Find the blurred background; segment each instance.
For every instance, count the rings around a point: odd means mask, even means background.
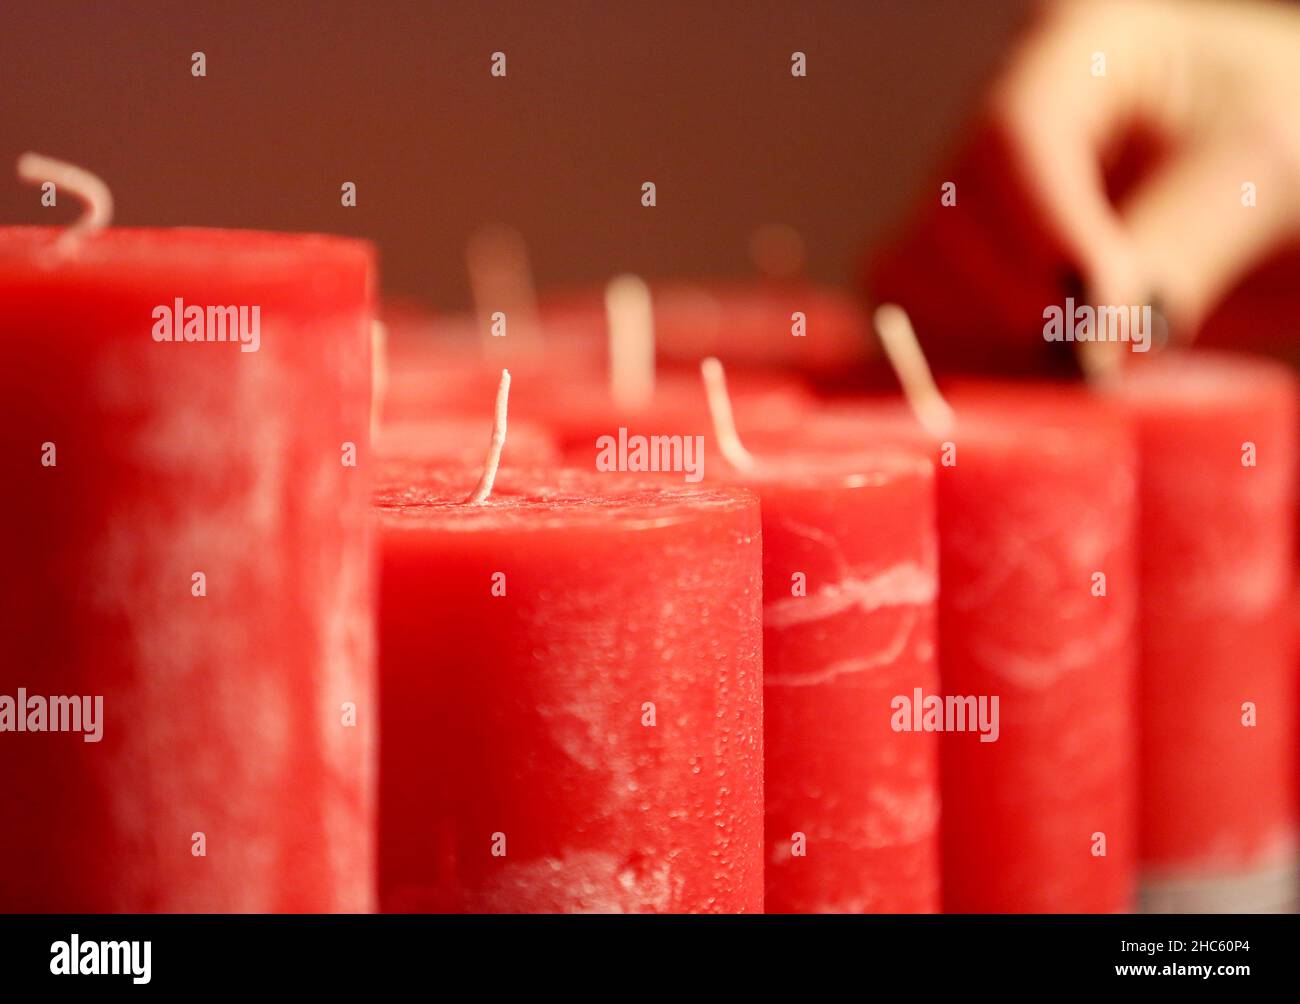
[[[575,0],[542,6],[499,0],[464,3],[41,3],[7,0],[0,11],[0,164],[30,149],[86,166],[111,184],[122,225],[200,225],[352,233],[379,243],[385,293],[451,310],[471,304],[463,251],[470,234],[487,222],[511,223],[527,240],[539,286],[585,285],[626,269],[650,277],[751,275],[750,238],[761,224],[788,224],[804,238],[808,275],[831,282],[855,281],[865,248],[883,238],[922,182],[929,178],[1028,5],[1017,0],[976,3],[959,0],[848,2],[661,2],[639,5]],[[12,170],[0,189],[0,219],[17,223],[51,221]],[[640,206],[640,185],[656,182],[659,205],[651,212]],[[339,205],[344,180],[358,184],[357,208]],[[807,53],[807,78],[790,76],[793,51]],[[494,50],[507,56],[506,78],[488,74]],[[190,56],[206,53],[207,78],[191,77]]]

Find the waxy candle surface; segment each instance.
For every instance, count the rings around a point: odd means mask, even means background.
[[[1295,902],[1296,804],[1296,678],[1289,605],[1294,573],[1297,390],[1294,376],[1280,365],[1228,354],[1171,352],[1126,370],[1114,393],[1136,426],[1141,454],[1140,510],[1141,558],[1141,858],[1152,909],[1197,911],[1282,909]],[[1232,888],[1220,882],[1234,878],[1246,880]]]
[[[670,476],[695,482],[727,467],[717,447],[714,425],[699,375],[676,373],[659,378],[653,399],[642,408],[620,407],[613,402],[604,384],[568,385],[545,400],[534,400],[522,405],[520,410],[545,423],[559,440],[566,465],[589,470],[628,470],[636,474],[667,467]],[[731,379],[730,395],[737,423],[746,429],[776,433],[794,427],[815,404],[810,394],[798,381],[767,374],[747,374]],[[665,464],[664,459],[680,455],[681,463]]]
[[[486,404],[492,400],[502,368],[510,370],[516,380],[512,393],[512,417],[530,419],[529,400],[547,401],[561,385],[569,391],[580,378],[602,390],[606,377],[600,342],[596,337],[578,337],[567,329],[562,333],[546,327],[528,331],[517,325],[501,337],[493,336],[478,319],[464,315],[435,315],[402,305],[386,304],[385,316],[388,368],[387,391],[382,402],[382,417],[387,421],[442,420],[458,415],[480,416]]]
[[[656,382],[653,397],[642,405],[621,405],[612,395],[607,374],[579,366],[570,368],[560,356],[552,365],[545,357],[529,356],[522,365],[508,364],[513,380],[510,396],[510,420],[548,429],[571,466],[594,469],[599,437],[618,436],[621,427],[630,435],[703,436],[710,462],[717,456],[712,448],[713,428],[699,374],[663,373]],[[491,369],[483,358],[429,353],[419,365],[391,375],[382,413],[387,424],[446,420],[450,417],[481,417],[493,398],[502,367]],[[746,428],[781,429],[795,425],[812,404],[812,396],[798,380],[775,375],[759,374],[736,377],[731,390],[737,418]]]
[[[60,230],[0,227],[0,337],[6,356],[0,396],[0,455],[8,477],[2,503],[7,570],[0,582],[0,609],[8,652],[0,668],[0,694],[103,695],[103,736],[91,745],[75,734],[0,735],[6,811],[0,831],[0,909],[12,911],[364,911],[372,905],[373,604],[363,471],[340,463],[345,441],[365,447],[368,418],[372,250],[363,243],[332,238],[198,230],[110,230],[89,236],[63,257],[54,248]],[[254,353],[229,342],[156,342],[151,311],[178,298],[187,305],[260,306],[260,345]],[[358,708],[354,728],[342,723],[347,702]],[[205,595],[193,592],[196,572],[206,576]],[[46,444],[53,444],[55,465],[43,465]]]
[[[998,697],[998,737],[983,743],[977,731],[944,732],[941,743],[944,910],[959,912],[1108,912],[1132,909],[1135,829],[1136,562],[1134,536],[1136,493],[1135,450],[1127,426],[1106,407],[1066,388],[971,382],[948,394],[957,422],[942,437],[923,433],[899,406],[865,405],[841,410],[859,415],[860,425],[850,439],[927,443],[935,460],[940,557],[939,626],[940,673],[945,696]],[[844,413],[831,422],[811,421],[808,432],[824,440],[846,436]],[[1105,595],[1096,595],[1098,572],[1105,576]]]
[[[384,910],[475,912],[761,912],[763,904],[761,602],[760,528],[757,500],[744,491],[646,488],[594,474],[502,472],[486,504],[463,503],[474,474],[454,476],[413,465],[405,476],[388,466],[376,502],[381,544],[380,640],[382,727],[380,898]]]
[[[733,375],[752,369],[777,369],[819,380],[849,383],[873,355],[869,321],[861,305],[841,290],[804,281],[712,282],[677,280],[652,285],[656,354],[662,366],[685,366],[693,376],[702,357],[717,356]],[[596,291],[577,291],[550,297],[542,303],[542,317],[555,332],[591,340],[596,351],[605,354],[600,339],[605,329],[604,297]]]
[[[807,443],[791,450],[772,449],[760,455],[755,469],[734,477],[760,494],[763,526],[766,843],[766,910],[773,913],[935,912],[940,906],[938,735],[921,731],[894,731],[892,723],[896,698],[939,694],[935,628],[938,564],[932,466],[920,452],[888,451],[818,455]]]
[[[406,461],[430,463],[443,462],[459,468],[481,465],[490,434],[490,425],[481,417],[463,415],[441,419],[413,420],[385,423],[379,428],[374,446],[375,455],[383,462],[395,462],[400,466]],[[504,456],[507,463],[544,466],[558,462],[560,455],[558,443],[546,429],[536,424],[512,418],[509,422],[509,434]],[[484,396],[484,403],[490,403],[492,397]]]

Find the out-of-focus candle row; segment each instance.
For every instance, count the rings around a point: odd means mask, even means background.
[[[335,239],[201,231],[106,230],[69,243],[51,229],[0,229],[0,326],[8,353],[0,444],[11,482],[4,502],[9,568],[0,598],[11,655],[0,669],[0,769],[10,787],[10,822],[0,830],[0,907],[7,910],[888,911],[1115,911],[1145,900],[1152,909],[1281,909],[1294,897],[1296,721],[1290,611],[1297,405],[1292,377],[1260,361],[1172,352],[1093,390],[985,383],[951,388],[949,425],[924,427],[894,398],[819,397],[805,381],[866,358],[862,312],[831,292],[731,288],[686,307],[661,294],[653,311],[665,334],[653,380],[609,381],[605,308],[598,296],[542,305],[531,333],[389,317],[390,359],[376,442],[368,443],[373,257],[368,246]],[[732,362],[730,412],[747,453],[689,368],[693,335]],[[515,373],[501,473],[473,497],[502,365]]]
[[[732,861],[738,861],[733,797],[749,777],[721,759],[714,735],[692,718],[663,718],[667,681],[698,674],[704,691],[733,668],[689,656],[670,640],[685,622],[706,635],[717,630],[712,607],[692,598],[687,608],[664,602],[651,583],[698,578],[674,551],[672,565],[655,573],[622,568],[603,548],[599,565],[642,582],[644,592],[621,593],[602,576],[616,625],[588,650],[553,650],[551,632],[570,633],[572,613],[558,601],[597,581],[554,565],[554,579],[525,572],[526,596],[505,587],[510,569],[531,567],[519,545],[493,547],[503,591],[490,592],[484,566],[439,582],[437,622],[444,642],[431,664],[390,613],[426,605],[413,565],[432,575],[467,539],[448,534],[444,550],[413,564],[409,552],[428,513],[418,472],[399,472],[382,500],[381,660],[386,734],[418,737],[380,772],[404,786],[412,759],[426,764],[425,786],[445,775],[444,730],[415,730],[409,698],[432,699],[412,680],[457,676],[452,659],[494,649],[474,642],[503,617],[516,654],[489,656],[496,674],[563,684],[567,713],[550,719],[526,698],[510,707],[523,721],[474,732],[496,746],[491,783],[459,760],[460,795],[420,805],[441,819],[412,826],[410,789],[381,801],[381,902],[396,909],[757,909],[754,862],[764,872],[767,910],[1129,911],[1286,909],[1295,899],[1295,681],[1290,610],[1297,392],[1288,372],[1261,361],[1217,354],[1168,354],[1090,390],[1051,385],[964,382],[949,391],[953,426],[927,434],[900,403],[876,397],[815,402],[793,382],[782,388],[747,370],[732,375],[736,421],[754,455],[739,462],[719,449],[702,391],[688,375],[674,378],[634,416],[611,404],[598,366],[558,377],[545,356],[518,355],[540,395],[519,396],[524,422],[536,422],[606,498],[633,489],[601,471],[602,436],[701,437],[712,490],[757,495],[762,529],[765,835],[748,869],[693,871],[721,853],[715,842],[694,849],[652,836],[656,808],[639,778],[616,767],[623,752],[642,768],[684,764],[713,770],[713,788],[661,807],[665,819],[710,818]],[[593,838],[583,811],[533,843],[526,826],[516,834],[526,850],[485,859],[481,829],[459,828],[481,798],[514,799],[521,788],[511,773],[539,754],[506,743],[527,721],[561,751],[545,773],[553,811],[578,777],[606,794],[599,818],[628,838],[611,842],[610,829]],[[567,552],[565,518],[535,521],[537,548]],[[462,696],[450,715],[507,714],[490,695]],[[695,547],[710,568],[753,544],[713,537],[718,552]],[[395,404],[397,414],[457,408],[431,398]],[[413,859],[426,831],[449,834],[440,852]],[[534,502],[552,497],[544,477],[511,489]],[[666,507],[682,468],[659,474]],[[437,508],[448,527],[458,525],[453,509]],[[628,732],[605,732],[611,712]]]

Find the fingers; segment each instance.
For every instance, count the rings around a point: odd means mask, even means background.
[[[1057,8],[1025,40],[991,94],[992,118],[1007,135],[1014,170],[1007,173],[1017,178],[1081,280],[1087,300],[1094,304],[1131,304],[1141,302],[1147,285],[1135,244],[1109,194],[1104,170],[1107,148],[1133,118],[1142,100],[1142,81],[1148,77],[1153,48],[1140,37],[1157,15],[1145,5],[1134,5],[1129,15],[1116,17],[1106,4],[1066,4]],[[1102,374],[1117,365],[1117,344],[1078,343],[1080,365],[1090,374]]]
[[[1294,74],[1278,75],[1278,67],[1293,61],[1300,16],[1262,5],[1252,12],[1250,34],[1220,7],[1143,3],[1125,4],[1066,4],[1028,40],[995,91],[995,106],[1012,136],[1027,185],[1081,271],[1093,304],[1136,305],[1159,299],[1175,335],[1188,337],[1238,280],[1283,239],[1300,231],[1300,199],[1292,194],[1300,174],[1300,133],[1276,107]],[[1130,140],[1139,126],[1168,143],[1171,154],[1115,206],[1108,191],[1105,164],[1112,144]],[[1242,64],[1244,51],[1252,51],[1253,68]],[[1094,73],[1097,57],[1104,57],[1104,69]]]
[[[1175,337],[1190,335],[1239,280],[1283,240],[1300,234],[1300,127],[1281,102],[1299,83],[1300,12],[1260,5],[1241,23],[1218,5],[1100,1],[1053,5],[1017,49],[992,90],[985,119],[965,157],[945,169],[958,197],[941,208],[936,200],[878,270],[878,288],[913,311],[923,336],[969,347],[961,362],[1016,339],[1022,356],[1034,355],[1027,338],[1042,325],[1043,309],[1072,294],[1095,306],[1143,306],[1158,300]],[[1099,343],[1084,367],[1105,371],[1123,345]],[[1158,158],[1137,155],[1140,137],[1150,138]],[[1115,163],[1116,148],[1134,155]]]
[[[1296,180],[1283,177],[1282,161],[1262,155],[1258,143],[1247,143],[1233,135],[1204,141],[1172,158],[1134,191],[1122,209],[1122,220],[1137,255],[1137,271],[1150,287],[1145,294],[1158,297],[1168,315],[1174,337],[1190,338],[1210,310],[1296,225],[1291,189]]]
[[[875,255],[868,280],[875,300],[901,303],[912,317],[932,363],[942,371],[959,370],[1039,371],[1045,368],[1067,372],[1072,362],[1059,346],[1034,336],[1042,331],[1044,306],[1061,300],[1063,286],[1073,267],[1036,200],[1029,200],[1004,131],[985,123],[968,137],[957,158],[944,167],[941,179],[954,185],[954,200],[945,205],[939,180],[933,181],[915,207],[907,228]]]

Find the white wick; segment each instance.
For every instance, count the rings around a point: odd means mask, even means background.
[[[371,330],[372,397],[371,406],[371,432],[372,440],[377,437],[380,425],[389,382],[388,349],[387,329],[384,323],[376,319],[372,321]]]
[[[894,304],[882,304],[874,313],[875,328],[891,364],[902,386],[906,398],[920,424],[932,435],[945,435],[950,432],[954,421],[954,413],[938,389],[907,314],[902,308]]]
[[[756,463],[755,459],[741,443],[736,427],[730,398],[727,388],[724,368],[716,357],[709,357],[701,361],[701,372],[704,382],[709,409],[714,427],[719,449],[725,459],[737,470],[746,471],[754,470]]]
[[[1115,345],[1098,341],[1076,341],[1076,357],[1085,380],[1091,387],[1098,387],[1115,379],[1121,371],[1121,354]]]
[[[535,342],[539,334],[537,299],[525,241],[517,230],[504,224],[484,226],[472,235],[466,249],[466,258],[473,298],[482,333],[490,333],[494,326],[494,315],[500,313],[508,319],[508,330],[524,341]],[[489,336],[483,344],[491,346],[496,344]]]
[[[652,298],[648,285],[639,276],[621,275],[611,280],[606,287],[605,300],[607,321],[610,391],[615,404],[623,410],[634,411],[642,409],[652,403],[655,387],[655,342]]]
[[[491,438],[483,473],[476,487],[469,497],[465,500],[467,504],[476,504],[484,502],[491,492],[499,466],[506,435],[507,421],[507,408],[510,379],[509,371],[503,369],[497,392]]]
[[[83,204],[84,210],[81,216],[64,231],[58,242],[59,249],[64,252],[75,246],[83,236],[108,226],[113,213],[113,200],[109,188],[100,178],[81,168],[69,163],[31,152],[21,154],[17,162],[17,174],[22,181],[38,185],[53,183],[56,189],[66,189]]]

